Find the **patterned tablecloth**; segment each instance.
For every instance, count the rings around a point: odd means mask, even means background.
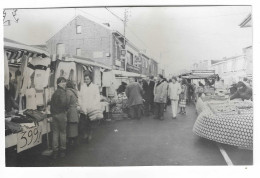
[[[197,119],[193,127],[193,132],[199,136],[221,143],[237,146],[249,149],[252,149],[253,145],[253,106],[252,102],[243,101],[229,102],[214,102],[210,101],[204,102],[200,100],[196,107],[199,114]]]

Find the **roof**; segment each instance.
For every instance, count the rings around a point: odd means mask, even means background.
[[[217,65],[225,62],[236,58],[242,57],[245,55],[240,55],[236,56],[233,56],[228,58],[224,58],[221,60],[214,60],[214,64],[213,62],[212,65]]]
[[[224,60],[211,60],[211,64],[214,64],[222,61]]]
[[[252,22],[251,17],[252,19],[251,14],[251,13],[238,25],[242,28],[248,27],[252,27]]]
[[[8,42],[18,44],[26,45],[26,44],[13,40],[8,38],[4,38],[4,42]]]
[[[108,26],[101,23],[99,23],[95,21],[85,17],[81,15],[78,15],[75,17],[67,23],[65,24],[67,25],[65,25],[61,28],[53,35],[47,40],[47,42],[51,39],[56,35],[63,29],[67,26],[73,21],[79,18],[80,18],[90,21],[103,27],[104,28],[105,28],[111,31],[112,33],[113,29],[109,27]]]

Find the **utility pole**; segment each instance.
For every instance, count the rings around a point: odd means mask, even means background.
[[[126,27],[128,19],[128,9],[125,9],[124,16],[124,38],[123,47],[126,53],[125,56],[125,69],[124,69],[126,72],[127,64],[127,59],[126,44]]]

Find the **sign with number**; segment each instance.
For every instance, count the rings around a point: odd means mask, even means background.
[[[42,143],[42,129],[41,125],[36,127],[35,127],[23,130],[23,131],[18,133],[17,136],[17,151],[18,153],[22,151],[26,150],[35,146]]]

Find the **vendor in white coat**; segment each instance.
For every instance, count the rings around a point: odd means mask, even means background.
[[[173,116],[171,117],[174,119],[176,119],[178,106],[179,96],[181,92],[181,90],[182,90],[180,85],[178,81],[177,83],[177,79],[176,77],[172,77],[172,81],[169,85],[168,93],[168,97],[169,97],[171,101],[172,111]]]
[[[92,81],[92,77],[89,75],[85,75],[84,78],[84,82],[81,86],[79,101],[79,104],[83,113],[86,114],[91,111],[97,109],[101,109],[100,100],[100,94],[98,86],[93,83]]]
[[[81,86],[81,89],[79,93],[79,103],[81,114],[82,112],[80,119],[80,134],[83,139],[87,139],[89,142],[92,137],[91,124],[92,119],[93,118],[89,117],[89,113],[90,113],[94,111],[101,111],[100,98],[99,90],[98,86],[92,83],[92,77],[89,75],[85,75],[84,78],[84,82]]]

